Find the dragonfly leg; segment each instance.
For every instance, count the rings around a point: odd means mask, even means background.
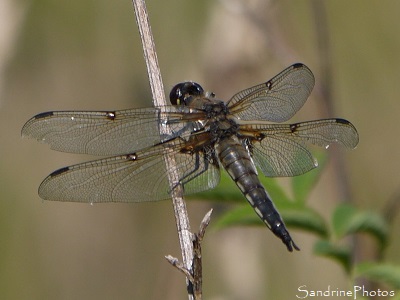
[[[178,184],[173,187],[172,189],[176,188],[179,184],[185,186],[185,183],[186,184],[202,174],[207,171],[209,166],[209,162],[206,156],[207,155],[201,155],[201,153],[197,152],[187,155],[195,155],[194,165],[192,169],[181,177]],[[201,156],[203,156],[203,161],[201,164]]]

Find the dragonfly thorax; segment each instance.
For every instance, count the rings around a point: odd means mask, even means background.
[[[234,120],[226,118],[224,120],[220,120],[211,122],[210,127],[210,132],[214,138],[215,139],[221,139],[228,138],[232,136],[237,134],[239,127],[237,123]]]

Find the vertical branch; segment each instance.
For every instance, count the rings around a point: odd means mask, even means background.
[[[176,166],[173,154],[166,151],[165,156],[165,161],[168,172],[169,181],[172,192],[171,193],[176,221],[177,229],[181,248],[183,263],[184,267],[188,270],[192,270],[193,256],[193,239],[190,227],[186,206],[183,197],[183,191],[182,187],[179,183],[179,177],[176,171]],[[139,29],[146,64],[153,98],[154,105],[158,107],[167,105],[160,71],[157,58],[154,41],[150,26],[146,7],[145,0],[132,0]],[[169,128],[160,125],[160,134],[168,134]],[[189,291],[189,299],[193,299],[193,295]],[[189,288],[189,281],[187,278],[187,284]],[[193,289],[188,288],[188,291]]]
[[[146,8],[144,0],[133,0],[133,4],[135,12],[135,15],[141,39],[149,80],[153,98],[153,102],[155,106],[163,106],[167,104],[165,97],[161,74],[160,69],[158,64],[158,60],[156,52],[155,45],[148,18],[147,8]]]
[[[324,102],[326,111],[329,116],[335,115],[334,110],[332,64],[332,58],[329,27],[326,4],[317,0],[313,0],[311,3],[311,7],[314,18],[316,34],[316,38],[318,46],[319,61],[321,73],[320,74],[321,78],[319,86],[321,94],[321,98]],[[335,170],[335,175],[338,182],[341,201],[347,202],[351,200],[351,195],[347,171],[346,170],[346,165],[342,154],[337,152],[332,152]]]

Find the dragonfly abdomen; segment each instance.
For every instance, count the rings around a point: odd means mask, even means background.
[[[256,168],[246,148],[239,142],[237,138],[231,138],[219,142],[216,146],[216,150],[220,161],[230,176],[235,182],[257,214],[260,218],[274,234],[280,238],[287,247],[288,251],[293,251],[293,248],[299,250],[291,238],[289,233],[286,228],[283,221],[268,194],[258,178]]]

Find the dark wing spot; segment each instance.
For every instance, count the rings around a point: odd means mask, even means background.
[[[35,118],[36,119],[46,118],[54,115],[54,112],[50,111],[48,112],[44,112],[36,115]]]
[[[304,64],[300,63],[296,63],[291,66],[295,69],[304,67]]]
[[[116,117],[116,113],[114,112],[106,112],[106,117],[111,120],[114,120]]]
[[[294,133],[299,128],[299,124],[297,123],[295,124],[291,124],[290,127],[291,132]]]
[[[342,124],[347,124],[345,125],[350,124],[350,122],[344,119],[338,118],[337,117],[336,122]]]
[[[193,154],[194,152],[194,147],[192,145],[188,145],[180,149],[180,153],[189,154]]]
[[[137,160],[137,158],[138,158],[136,153],[133,153],[126,155],[126,159],[128,160],[132,160],[133,161]]]
[[[271,81],[267,81],[269,82],[266,82],[266,87],[269,89],[267,90],[271,90],[272,86],[272,82]]]
[[[66,167],[59,169],[50,174],[49,177],[55,177],[70,170],[70,168],[69,167]]]
[[[262,133],[259,133],[257,137],[257,139],[261,141],[262,140],[264,139],[266,135]]]

